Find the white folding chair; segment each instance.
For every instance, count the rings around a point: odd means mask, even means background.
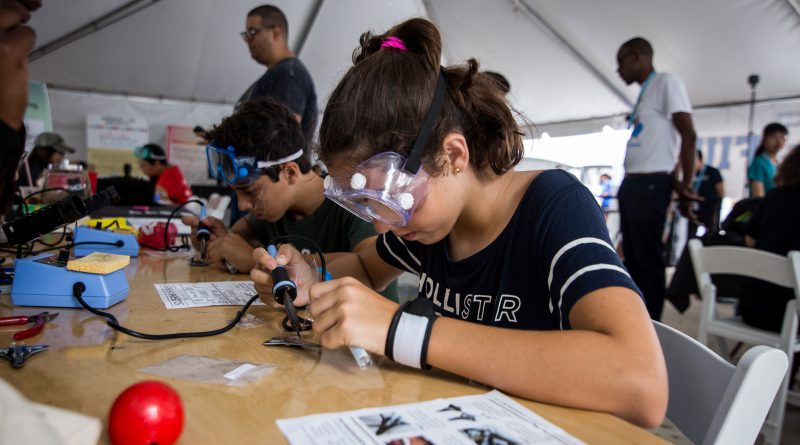
[[[790,360],[800,348],[797,337],[798,327],[798,309],[797,300],[800,295],[800,251],[791,251],[786,257],[755,249],[726,246],[714,246],[704,247],[699,240],[694,239],[689,242],[689,248],[698,287],[702,300],[702,309],[698,337],[701,343],[708,344],[709,336],[714,336],[732,339],[754,345],[763,345],[775,347],[785,352]],[[730,274],[756,278],[782,286],[794,289],[795,298],[787,303],[780,333],[771,332],[747,325],[738,317],[719,317],[716,305],[716,289],[710,278],[710,274]],[[776,444],[780,442],[789,383],[792,377],[787,373],[764,425],[765,444]]]
[[[666,360],[669,382],[669,398],[667,418],[675,424],[687,438],[696,444],[752,444],[757,437],[788,366],[788,360],[784,352],[767,346],[757,346],[747,351],[736,367],[696,340],[660,322],[653,321]]]

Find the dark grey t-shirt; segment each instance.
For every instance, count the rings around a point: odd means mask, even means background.
[[[307,140],[311,141],[316,128],[317,110],[317,97],[312,77],[302,62],[296,58],[287,58],[271,68],[247,89],[239,100],[237,106],[256,97],[271,97],[282,103],[292,112],[302,116],[301,127]]]

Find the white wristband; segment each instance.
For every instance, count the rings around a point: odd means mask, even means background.
[[[425,344],[425,337],[427,328],[430,321],[427,317],[410,314],[403,312],[400,317],[395,334],[392,353],[395,361],[405,365],[414,367],[418,369],[422,367],[420,362],[423,345]]]

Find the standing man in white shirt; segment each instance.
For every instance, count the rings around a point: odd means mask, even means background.
[[[679,195],[681,213],[694,220],[689,204],[698,197],[692,190],[696,136],[691,116],[691,104],[684,85],[675,75],[656,72],[653,66],[653,49],[648,41],[638,36],[624,43],[617,52],[618,73],[627,84],[638,83],[642,87],[628,121],[632,133],[628,143],[624,164],[625,176],[618,193],[624,259],[631,276],[643,292],[648,311],[652,319],[659,320],[663,309],[665,286],[665,246],[662,240],[669,205],[673,189]]]

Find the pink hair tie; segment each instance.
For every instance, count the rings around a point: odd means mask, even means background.
[[[393,36],[385,39],[382,44],[380,49],[387,48],[393,48],[404,52],[408,51],[403,41],[399,38]]]

